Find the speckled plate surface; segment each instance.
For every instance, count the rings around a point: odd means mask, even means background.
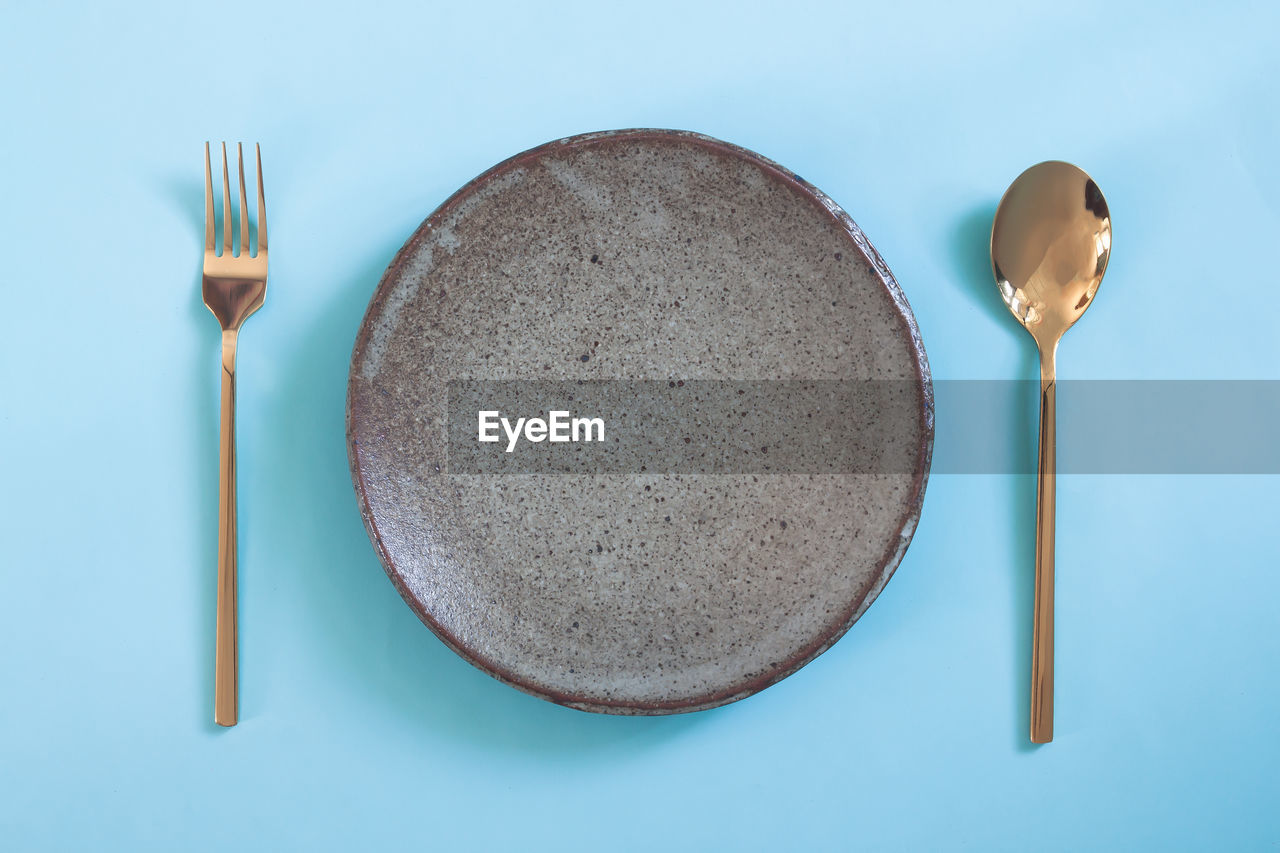
[[[503,162],[468,184],[431,215],[396,256],[376,289],[355,343],[349,383],[347,439],[354,484],[369,535],[390,577],[413,610],[448,646],[483,670],[525,691],[578,709],[621,714],[662,714],[710,708],[748,696],[795,672],[841,637],[879,594],[903,556],[919,517],[933,441],[932,389],[925,355],[910,307],[883,261],[845,212],[799,176],[751,152],[694,133],[642,130],[585,135],[550,143]],[[882,474],[635,473],[482,475],[449,473],[444,426],[448,381],[460,379],[741,379],[850,379],[905,381],[917,416],[884,425],[904,433],[913,450],[910,468]]]

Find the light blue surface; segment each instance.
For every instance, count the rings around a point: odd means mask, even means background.
[[[914,544],[880,600],[836,647],[792,678],[744,702],[698,715],[644,720],[585,715],[523,695],[470,668],[422,627],[383,575],[356,514],[342,440],[346,363],[363,308],[392,252],[448,193],[497,161],[550,138],[609,127],[664,126],[698,130],[762,152],[804,175],[850,210],[894,269],[915,309],[937,377],[1034,377],[1033,347],[996,301],[983,245],[996,199],[1023,167],[1053,157],[1081,163],[1105,190],[1115,221],[1115,254],[1095,307],[1062,346],[1064,378],[1280,378],[1278,273],[1280,20],[1275,4],[950,4],[448,4],[39,4],[4,1],[0,18],[1,285],[7,318],[0,346],[0,471],[0,848],[18,850],[517,849],[1272,849],[1280,840],[1280,637],[1276,478],[1070,476],[1059,482],[1057,742],[1036,750],[1025,743],[1033,521],[1033,485],[1027,477],[936,476]],[[211,720],[217,416],[216,324],[198,300],[203,140],[261,140],[271,202],[272,272],[267,306],[245,326],[239,363],[242,725],[216,731]]]

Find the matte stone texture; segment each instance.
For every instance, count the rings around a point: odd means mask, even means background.
[[[443,641],[479,668],[521,689],[578,709],[619,714],[660,714],[705,709],[740,699],[791,674],[833,644],[874,600],[900,561],[918,521],[932,451],[933,402],[927,361],[910,308],[881,258],[839,206],[796,175],[753,153],[704,136],[676,131],[634,130],[585,135],[550,143],[501,163],[462,189],[427,219],[393,260],[378,286],[354,346],[348,397],[348,447],[360,509],[379,557],[406,601]],[[587,474],[450,474],[446,460],[448,381],[459,380],[895,380],[912,390],[916,416],[884,423],[916,448],[911,471],[879,474],[610,472]],[[876,410],[850,414],[875,420]]]

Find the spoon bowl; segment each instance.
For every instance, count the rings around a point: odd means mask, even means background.
[[[1111,244],[1111,224],[1107,203],[1097,185],[1084,171],[1068,163],[1050,160],[1027,169],[1012,183],[999,204],[993,225],[991,247],[993,270],[1002,299],[1018,321],[1033,335],[1042,352],[1052,345],[1079,319],[1094,299],[1107,265]]]

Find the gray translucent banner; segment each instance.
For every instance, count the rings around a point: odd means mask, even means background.
[[[933,474],[1031,474],[1035,472],[1039,382],[935,380],[931,407],[913,382],[880,380],[682,381],[599,380],[595,381],[451,381],[444,424],[449,474],[608,473],[755,474],[914,474],[928,456],[922,444],[930,418],[936,425],[931,470]],[[1058,472],[1064,474],[1280,474],[1275,425],[1280,417],[1280,381],[1125,381],[1062,381],[1057,384]]]

